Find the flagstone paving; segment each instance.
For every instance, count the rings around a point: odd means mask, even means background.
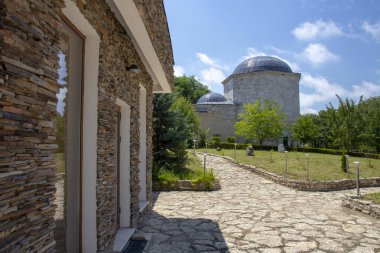
[[[154,234],[154,240],[149,252],[166,252],[260,252],[265,253],[290,252],[355,252],[359,253],[374,252],[380,252],[380,220],[373,218],[352,210],[341,207],[341,198],[345,195],[355,194],[353,190],[334,192],[303,192],[283,187],[236,166],[221,158],[215,157],[208,157],[207,167],[212,167],[220,180],[222,189],[214,192],[163,192],[154,194],[155,202],[152,215],[142,224],[141,231],[145,233],[150,233]],[[362,193],[380,191],[380,188],[362,189]]]

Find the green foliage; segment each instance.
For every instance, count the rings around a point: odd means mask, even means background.
[[[164,169],[160,169],[158,173],[158,181],[164,184],[171,184],[178,181],[179,179],[179,177],[174,173],[175,172],[170,170]]]
[[[201,148],[205,147],[206,145],[207,140],[207,136],[210,130],[211,129],[201,129],[199,130],[198,139],[198,147]]]
[[[379,111],[380,105],[380,97],[372,97],[362,102],[360,110],[361,114],[362,114],[365,128],[365,134],[362,135],[364,139],[363,143],[370,149],[375,152],[380,153],[380,109]]]
[[[213,136],[212,139],[212,145],[215,145],[216,146],[222,142],[222,138],[219,136]]]
[[[296,123],[292,125],[293,135],[302,142],[318,148],[322,147],[330,149],[343,149],[348,151],[348,153],[356,152],[369,153],[380,153],[380,97],[375,97],[365,100],[361,98],[356,102],[351,99],[343,99],[337,95],[337,98],[339,103],[336,109],[331,104],[323,110],[319,111],[318,115],[306,115],[300,116]]]
[[[199,126],[199,122],[195,114],[189,101],[183,98],[177,98],[175,94],[157,94],[153,100],[154,105],[153,118],[153,128],[154,132],[153,139],[153,154],[154,172],[157,176],[157,170],[161,168],[172,170],[181,170],[187,164],[187,157],[186,155],[187,141],[193,137],[195,131],[198,131]]]
[[[194,184],[200,185],[204,185],[204,189],[211,189],[216,179],[214,174],[211,170],[207,170],[205,174],[200,160],[195,156],[189,153],[188,159],[188,163],[185,169],[178,171],[161,168],[157,170],[156,174],[154,178],[154,181],[162,185],[171,186],[175,190],[175,183],[181,180],[192,180]]]
[[[243,137],[250,138],[254,138],[258,141],[260,146],[262,146],[264,140],[269,139],[276,139],[282,136],[285,126],[286,115],[278,105],[274,101],[270,100],[265,100],[263,104],[261,104],[261,100],[259,99],[253,104],[244,104],[244,113],[239,114],[240,121],[235,124],[236,134]]]
[[[291,128],[294,136],[295,138],[296,139],[300,141],[304,144],[309,144],[314,147],[316,146],[319,139],[319,135],[320,129],[316,122],[317,120],[317,115],[309,114],[305,114],[297,118],[296,122],[292,124]]]
[[[252,140],[252,138],[245,138],[244,140],[244,144],[250,144]]]
[[[226,140],[227,143],[235,143],[236,141],[235,137],[227,137]]]
[[[216,179],[214,174],[212,170],[210,171],[205,172],[207,173],[203,173],[203,172],[193,180],[195,184],[199,184],[197,185],[203,184],[206,190],[211,190]]]
[[[351,99],[346,98],[345,101],[338,96],[337,97],[339,101],[339,106],[336,111],[336,115],[335,119],[337,124],[336,127],[336,137],[339,142],[340,146],[346,150],[351,151],[360,145],[361,138],[364,128],[362,117],[359,110],[360,105],[362,101],[362,96],[357,104]],[[332,107],[330,103],[330,107]]]
[[[185,75],[181,77],[174,77],[174,84],[175,90],[174,88],[175,93],[182,97],[186,98],[188,100],[193,104],[195,104],[200,97],[205,94],[209,93],[210,91],[207,86],[203,84],[196,80],[194,76],[187,76]]]
[[[200,123],[199,119],[196,114],[191,103],[186,99],[182,97],[176,97],[175,101],[171,107],[172,110],[177,112],[180,114],[181,120],[180,124],[179,125],[177,121],[177,126],[181,125],[182,126],[185,133],[186,140],[191,140],[193,136],[198,135],[199,131],[199,127]]]
[[[341,162],[341,167],[343,172],[347,172],[347,161],[346,156],[345,158],[346,152],[344,151],[342,151]]]

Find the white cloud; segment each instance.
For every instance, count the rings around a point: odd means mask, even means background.
[[[317,43],[313,43],[315,44],[309,44],[304,50],[301,55],[301,57],[305,59],[314,65],[317,66],[321,65],[329,61],[335,61],[339,60],[339,56],[338,56],[333,53],[323,44]]]
[[[318,20],[313,23],[314,22],[306,22],[300,25],[293,30],[292,33],[297,39],[302,40],[311,40],[319,38],[328,37],[338,36],[343,34],[343,33],[340,27],[336,25],[333,21],[330,21],[326,22],[322,20]]]
[[[250,47],[247,50],[247,54],[242,57],[241,60],[242,61],[246,60],[253,57],[260,56],[264,56],[268,55],[263,52],[261,52],[254,48]]]
[[[201,71],[200,70],[201,82],[211,87],[212,84],[219,84],[226,78],[223,72],[219,69],[212,67],[208,68]]]
[[[363,96],[364,98],[368,98],[368,97],[380,95],[380,84],[375,84],[371,82],[363,81],[361,85],[353,85],[351,96],[358,97]]]
[[[326,79],[322,76],[318,76],[314,77],[307,73],[302,75],[301,81],[301,85],[312,90],[312,93],[306,93],[300,92],[300,105],[302,114],[308,108],[312,108],[315,104],[320,103],[327,103],[331,101],[335,98],[335,93],[340,95],[346,93],[344,89],[340,86],[336,84],[331,83]]]
[[[197,58],[204,64],[205,64],[212,67],[221,69],[226,70],[230,69],[227,67],[229,66],[222,65],[220,64],[215,60],[209,57],[207,54],[201,53],[197,52],[199,53],[196,53]]]
[[[311,108],[307,107],[306,109],[305,107],[301,113],[304,114],[318,114],[318,110]]]
[[[278,56],[274,55],[271,56],[278,58],[283,61],[287,63],[293,72],[300,72],[301,68],[299,66],[296,62],[292,62],[288,60]]]
[[[199,53],[199,52],[195,55],[197,55],[198,59],[202,62],[207,65],[213,66],[215,65],[215,61],[210,58],[210,57],[203,53]]]
[[[362,26],[363,29],[368,33],[378,42],[380,42],[380,21],[378,22],[373,24],[367,23],[369,22],[364,22]]]
[[[307,73],[302,75],[300,85],[311,90],[311,92],[309,93],[300,92],[300,105],[302,114],[307,113],[315,113],[316,111],[314,107],[318,104],[322,103],[327,104],[330,102],[336,102],[336,94],[343,98],[347,97],[353,99],[357,99],[361,96],[368,98],[372,96],[380,95],[380,84],[375,84],[370,82],[364,81],[359,85],[353,85],[350,89],[345,88],[340,85],[329,82],[325,77],[321,76],[313,76]]]
[[[174,66],[174,76],[175,76],[179,77],[184,75],[184,68],[180,66]]]

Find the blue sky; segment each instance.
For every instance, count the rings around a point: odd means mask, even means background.
[[[300,97],[301,113],[314,113],[323,108],[331,101],[336,106],[335,94],[357,100],[362,95],[366,98],[380,95],[380,0],[317,0],[313,1],[303,0],[164,0],[173,47],[175,62],[175,75],[194,75],[202,82],[210,87],[214,92],[223,93],[222,81],[230,75],[238,64],[245,59],[260,55],[267,55],[279,57],[288,63],[294,72],[302,73],[300,85]]]

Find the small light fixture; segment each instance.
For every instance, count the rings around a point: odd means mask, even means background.
[[[141,70],[137,65],[133,64],[126,68],[127,71],[134,74],[138,74],[141,73]]]

